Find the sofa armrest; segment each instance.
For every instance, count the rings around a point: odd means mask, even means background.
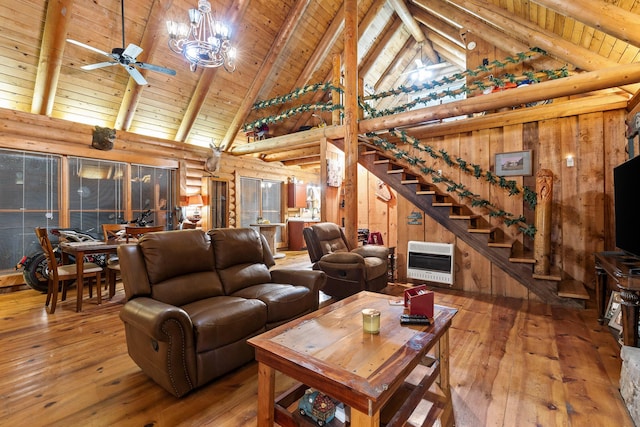
[[[316,270],[277,269],[279,270],[271,270],[271,276],[273,281],[279,283],[290,284],[298,286],[304,286],[313,291],[317,291],[321,289],[326,279],[326,276],[324,272]]]
[[[193,325],[189,316],[183,309],[146,297],[141,297],[126,302],[120,312],[120,317],[122,321],[139,330],[153,339],[159,341],[168,341],[170,338],[163,329],[166,322],[170,321],[174,321],[178,323],[183,331],[193,331]],[[186,346],[193,346],[193,338],[191,333],[185,334]]]
[[[289,284],[297,286],[305,286],[314,294],[314,306],[316,310],[319,305],[319,292],[324,286],[326,282],[326,272],[314,270],[278,269],[270,272],[273,281],[277,283]]]
[[[352,250],[352,253],[356,253],[364,257],[375,257],[379,258],[383,260],[387,260],[389,253],[389,248],[385,246],[377,245],[364,245],[356,248]]]
[[[363,256],[355,252],[344,252],[336,252],[324,255],[319,261],[320,262],[334,264],[354,264],[354,267],[360,268],[364,264],[364,260]]]

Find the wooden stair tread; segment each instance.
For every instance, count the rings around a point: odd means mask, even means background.
[[[583,283],[577,280],[571,279],[566,279],[561,281],[558,285],[558,295],[562,297],[580,299],[585,300],[589,300],[590,298],[589,294]]]
[[[419,182],[419,180],[417,179],[408,179],[406,180],[401,180],[401,184],[405,185],[414,184],[418,184]]]
[[[488,244],[489,247],[496,248],[512,248],[513,244],[511,242],[503,241],[489,241]]]
[[[451,219],[462,220],[467,220],[474,219],[480,217],[480,215],[474,214],[453,214],[449,215],[450,220]]]
[[[490,234],[494,232],[495,230],[495,228],[494,227],[484,228],[478,227],[480,228],[468,228],[468,230],[466,230],[470,233],[485,234]]]
[[[434,202],[433,201],[432,206],[437,207],[449,207],[454,206],[454,203],[452,202]]]
[[[529,250],[524,249],[521,245],[513,248],[512,252],[509,257],[510,262],[518,263],[522,263],[535,264],[536,262],[533,256],[533,252]]]

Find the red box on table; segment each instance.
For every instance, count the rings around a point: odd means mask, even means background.
[[[405,290],[404,295],[404,305],[409,311],[409,315],[422,315],[432,319],[434,315],[434,293],[427,289],[425,285],[421,285]]]

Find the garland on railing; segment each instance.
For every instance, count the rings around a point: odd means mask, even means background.
[[[317,83],[308,85],[302,88],[296,89],[291,93],[273,98],[268,100],[258,102],[253,105],[253,109],[256,110],[283,104],[290,101],[298,98],[310,92],[325,91],[336,91],[339,93],[343,93],[343,89],[340,87],[336,87],[328,82],[326,83]]]
[[[410,86],[401,86],[397,88],[371,95],[364,98],[364,100],[375,100],[387,97],[392,96],[425,90],[432,89],[438,86],[442,86],[462,79],[468,76],[474,77],[482,73],[488,72],[496,68],[503,68],[507,65],[521,63],[537,54],[547,55],[546,51],[536,47],[532,47],[529,51],[516,54],[516,57],[507,56],[503,62],[495,60],[486,65],[481,65],[472,70],[468,69],[459,73],[455,73],[450,76],[445,76],[438,80]]]
[[[327,111],[331,112],[335,110],[343,110],[344,108],[342,104],[333,105],[331,102],[323,104],[307,104],[286,110],[274,116],[265,117],[244,125],[243,130],[246,132],[262,126],[263,124],[274,123],[296,115],[311,111]]]
[[[516,76],[512,74],[506,74],[502,77],[498,78],[491,76],[487,77],[487,83],[480,81],[476,81],[468,86],[464,84],[459,88],[451,90],[447,89],[437,92],[432,92],[425,96],[417,98],[407,103],[388,109],[378,111],[366,103],[359,102],[360,107],[364,109],[371,117],[379,117],[399,113],[410,110],[420,104],[426,104],[431,101],[446,97],[447,96],[456,97],[465,94],[470,94],[482,90],[505,87],[509,83],[516,84],[533,83],[537,83],[545,77],[550,80],[569,76],[566,67],[558,70],[543,70],[536,72],[528,72],[520,76]]]
[[[446,192],[455,193],[462,199],[469,198],[473,207],[481,207],[487,209],[491,217],[500,217],[507,226],[518,225],[518,229],[527,236],[534,237],[536,230],[534,225],[527,224],[525,216],[516,216],[500,209],[487,200],[478,195],[471,192],[462,183],[457,183],[441,174],[436,170],[424,165],[425,160],[415,156],[411,156],[408,151],[400,149],[394,144],[374,133],[369,133],[368,137],[373,138],[373,143],[385,151],[391,152],[394,158],[403,160],[413,166],[419,167],[421,172],[426,175],[430,175],[433,182],[446,184]],[[444,150],[435,151],[431,146],[421,144],[419,140],[407,135],[404,131],[400,131],[400,138],[402,142],[422,151],[428,154],[435,159],[442,159],[448,166],[456,166],[466,173],[472,175],[477,179],[484,177],[490,184],[499,186],[508,191],[509,196],[524,193],[523,198],[533,210],[536,204],[536,194],[526,187],[520,189],[514,180],[507,180],[502,177],[497,177],[488,171],[483,173],[482,168],[478,165],[468,165],[466,161],[459,158],[454,162]],[[398,137],[398,131],[390,130],[391,134]]]

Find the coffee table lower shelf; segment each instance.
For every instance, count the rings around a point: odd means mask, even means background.
[[[381,411],[380,418],[380,425],[384,427],[396,427],[403,426],[412,416],[420,403],[425,400],[432,404],[424,412],[419,414],[420,421],[418,425],[425,426],[430,426],[447,414],[451,418],[452,412],[450,401],[444,394],[440,394],[438,386],[434,383],[440,374],[440,365],[438,360],[428,357],[423,360],[407,378],[407,379],[385,405]],[[302,383],[298,383],[275,399],[274,410],[274,421],[281,427],[319,427],[312,419],[298,413],[298,400],[302,398],[309,387]],[[338,427],[349,426],[348,422],[344,423],[335,418],[330,422],[323,425],[330,427]],[[441,423],[445,425],[450,423]]]

